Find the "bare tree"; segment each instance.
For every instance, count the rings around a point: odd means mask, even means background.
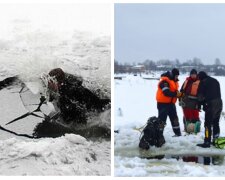
[[[213,64],[217,65],[221,65],[221,62],[219,58],[216,58],[215,61],[215,63]]]

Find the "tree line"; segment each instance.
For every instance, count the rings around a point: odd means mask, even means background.
[[[114,73],[149,73],[152,71],[166,71],[170,70],[175,67],[179,69],[181,73],[191,72],[189,71],[194,68],[199,71],[204,71],[210,73],[214,75],[220,75],[225,76],[225,65],[222,64],[220,59],[216,58],[213,64],[209,65],[205,65],[199,58],[194,58],[184,62],[180,62],[179,59],[172,60],[164,59],[156,61],[151,60],[147,59],[144,61],[140,63],[119,63],[116,59],[114,62]]]

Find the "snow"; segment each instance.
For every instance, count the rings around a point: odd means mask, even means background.
[[[161,73],[154,73],[152,74],[135,76],[131,74],[117,74],[116,77],[123,77],[122,80],[114,80],[115,92],[115,107],[114,118],[115,116],[114,128],[120,132],[118,133],[114,133],[114,155],[115,153],[114,162],[115,166],[114,175],[117,176],[174,176],[225,176],[225,162],[219,165],[203,165],[203,163],[185,162],[181,159],[178,160],[174,158],[152,159],[141,158],[165,154],[174,155],[194,155],[199,156],[199,162],[202,161],[200,155],[204,154],[206,156],[218,155],[225,156],[225,150],[212,147],[208,149],[201,148],[196,146],[197,143],[202,143],[204,138],[204,111],[200,112],[201,126],[201,132],[196,135],[192,134],[188,135],[185,134],[182,119],[183,115],[181,107],[177,104],[176,106],[183,137],[172,137],[174,134],[168,117],[167,120],[167,124],[164,131],[164,135],[166,142],[161,148],[156,148],[155,146],[151,146],[147,152],[139,150],[138,146],[140,134],[140,128],[146,124],[148,118],[152,116],[157,116],[158,114],[155,97],[157,89],[158,80],[152,79],[143,79],[147,77],[152,78],[159,78]],[[221,136],[225,136],[225,118],[223,115],[220,120]],[[225,77],[214,77],[218,79],[221,85],[221,92],[225,92]],[[180,86],[181,86],[188,74],[183,74],[179,76],[180,81],[179,82]],[[225,95],[222,93],[223,103],[225,99]]]
[[[105,5],[71,4],[47,4],[43,8],[43,4],[34,5],[28,4],[6,4],[0,7],[4,16],[0,16],[5,30],[0,37],[0,81],[8,77],[18,75],[27,85],[33,93],[38,95],[42,91],[38,82],[40,77],[49,72],[52,68],[61,67],[65,72],[84,77],[84,85],[94,91],[102,90],[101,97],[111,97],[111,60],[110,56],[111,54],[110,29],[108,25],[110,24],[110,6],[106,4]],[[111,142],[106,139],[97,139],[93,140],[87,139],[77,134],[70,134],[57,138],[50,138],[30,139],[23,137],[18,137],[0,130],[0,175],[100,175],[105,176],[111,174]],[[6,126],[4,124],[28,111],[22,103],[18,93],[21,88],[16,86],[10,89],[2,89],[0,92],[0,100],[1,104],[0,109],[0,125],[18,133],[32,134],[34,127],[43,119],[32,116],[29,116],[19,121]],[[111,125],[111,119],[110,110],[108,110],[93,119],[93,122],[110,129]],[[52,104],[48,103],[47,106],[50,111],[54,109]]]
[[[110,146],[110,142],[94,142],[88,141],[84,138],[78,135],[72,134],[66,134],[66,135],[55,139],[51,138],[44,138],[40,140],[33,140],[33,141],[25,139],[23,140],[16,138],[11,138],[4,141],[0,141],[1,160],[0,163],[0,174],[5,175],[104,175],[109,174],[110,170],[110,155],[108,147]]]

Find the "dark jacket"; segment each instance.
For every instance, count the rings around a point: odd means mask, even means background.
[[[59,89],[59,96],[57,100],[57,105],[59,108],[62,116],[65,121],[74,121],[78,123],[86,123],[87,119],[87,113],[91,111],[103,111],[103,109],[106,105],[110,103],[110,99],[101,99],[93,92],[83,86],[82,85],[82,79],[73,75],[65,73],[65,79],[63,83]]]
[[[203,77],[200,82],[198,90],[198,95],[200,102],[204,103],[208,103],[212,101],[213,100],[217,99],[221,99],[221,95],[220,86],[219,82],[214,78],[211,77],[207,75],[208,76]]]

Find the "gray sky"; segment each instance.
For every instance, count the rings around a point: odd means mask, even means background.
[[[9,3],[1,4],[0,2],[0,39],[7,39],[12,35],[12,31],[15,20],[19,21],[29,22],[37,29],[46,29],[54,31],[72,31],[76,30],[83,31],[88,31],[105,35],[111,35],[111,14],[110,10],[111,10],[110,4],[104,3],[106,4],[100,3],[102,4],[80,3],[43,3]]]
[[[148,59],[156,61],[160,59],[168,59],[173,60],[177,58],[182,62],[195,57],[200,58],[204,64],[214,64],[216,58],[220,58],[221,62],[225,65],[225,4],[168,4],[153,4],[150,3],[146,4],[115,4],[115,59],[120,62],[142,62],[146,59]]]

